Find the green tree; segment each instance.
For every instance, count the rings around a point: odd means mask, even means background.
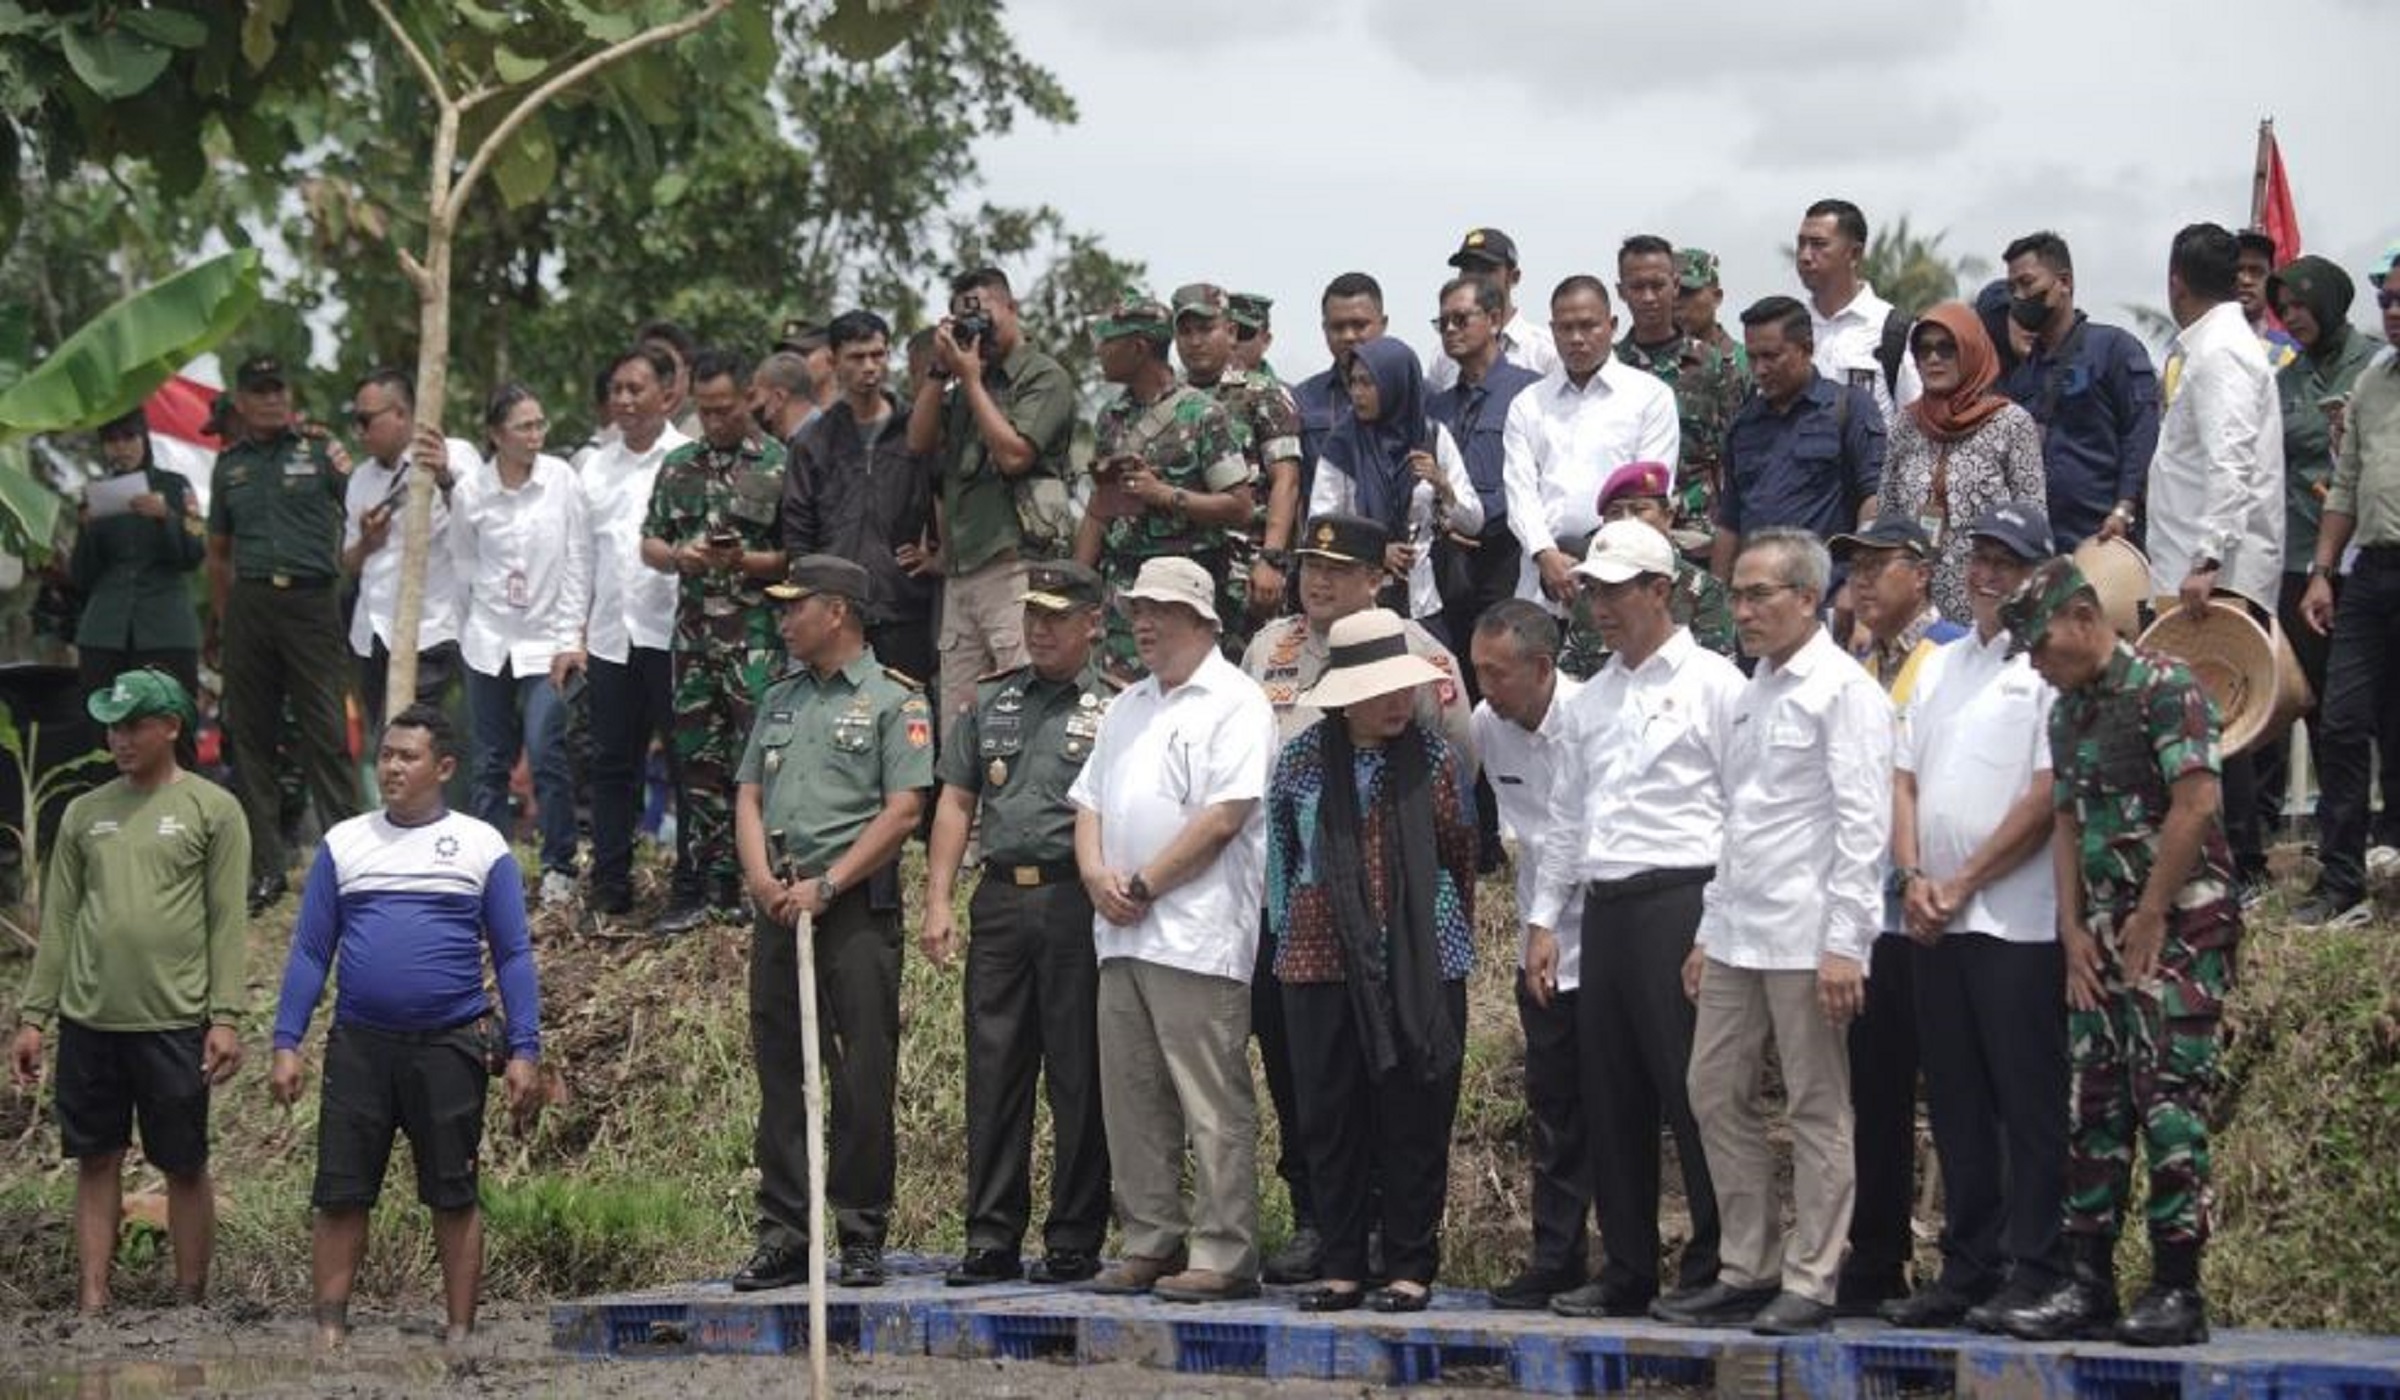
[[[1860,276],[1873,285],[1877,293],[1907,315],[1916,316],[1936,303],[1960,297],[1962,284],[1972,290],[1991,275],[1992,263],[1974,254],[1951,258],[1942,247],[1947,231],[1919,236],[1904,213],[1873,233],[1861,263]]]

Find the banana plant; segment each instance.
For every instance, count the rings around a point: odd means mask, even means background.
[[[70,792],[93,786],[96,765],[108,762],[109,754],[96,748],[45,769],[37,768],[41,726],[30,722],[21,731],[9,709],[0,705],[0,755],[5,755],[15,766],[21,797],[22,824],[0,821],[0,837],[14,837],[20,856],[21,902],[29,908],[39,905],[43,854],[39,844],[40,813],[45,806]],[[28,944],[33,941],[24,928],[0,915],[0,925]]]

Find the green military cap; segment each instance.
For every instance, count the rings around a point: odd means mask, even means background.
[[[1064,612],[1086,607],[1099,607],[1103,600],[1103,584],[1099,575],[1089,567],[1070,560],[1036,563],[1028,569],[1027,591],[1020,596],[1021,603],[1048,611]]]
[[[859,602],[868,597],[869,577],[863,566],[842,557],[826,554],[806,554],[791,560],[785,581],[765,586],[763,591],[767,596],[783,601],[792,601],[819,594],[828,594]]]
[[[2056,557],[2039,564],[2001,606],[1999,620],[2011,635],[2010,655],[2027,652],[2045,637],[2056,615],[2079,596],[2090,598],[2097,607],[2097,594],[2085,576],[2069,557]]]
[[[1214,319],[1226,316],[1230,310],[1228,293],[1219,285],[1207,283],[1193,283],[1176,288],[1171,300],[1173,314],[1178,321],[1188,314]]]
[[[1227,296],[1228,315],[1236,324],[1256,330],[1263,330],[1269,327],[1272,299],[1264,295],[1250,292],[1233,292]]]
[[[243,391],[253,391],[288,387],[288,379],[280,359],[272,354],[263,352],[250,356],[241,362],[236,372],[236,388]]]
[[[197,717],[193,702],[177,679],[161,670],[145,668],[123,672],[106,688],[93,692],[87,699],[87,711],[92,719],[108,726],[150,715],[176,716],[188,732],[196,727]]]
[[[1164,337],[1172,334],[1172,317],[1168,308],[1154,299],[1129,291],[1095,324],[1095,339],[1104,340],[1130,335]]]
[[[1675,258],[1679,288],[1691,290],[1701,290],[1719,285],[1720,271],[1718,256],[1711,251],[1696,247],[1686,247],[1676,251]]]

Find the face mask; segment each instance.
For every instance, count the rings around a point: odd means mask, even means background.
[[[2029,331],[2039,331],[2047,324],[2052,314],[2052,308],[2045,298],[2037,296],[2027,297],[2011,297],[2009,315],[2018,326]]]

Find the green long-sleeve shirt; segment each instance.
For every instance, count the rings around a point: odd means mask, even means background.
[[[121,777],[71,802],[62,819],[45,881],[40,944],[21,999],[20,1014],[28,1024],[45,1027],[60,1016],[100,1031],[145,1031],[238,1021],[245,1004],[244,949],[249,838],[240,806],[228,792],[196,774],[183,773],[171,782],[147,792]]]

